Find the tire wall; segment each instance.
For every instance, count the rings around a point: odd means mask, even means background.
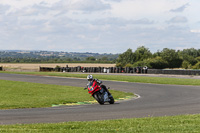
[[[200,70],[182,70],[164,69],[149,69],[145,67],[137,67],[133,68],[129,67],[121,68],[123,67],[110,67],[106,68],[102,67],[80,67],[82,66],[74,67],[70,67],[66,66],[68,67],[52,68],[44,67],[40,67],[40,71],[49,72],[49,71],[62,72],[76,72],[93,73],[129,73],[146,74],[164,74],[181,75],[200,75]],[[1,71],[1,66],[0,69]]]

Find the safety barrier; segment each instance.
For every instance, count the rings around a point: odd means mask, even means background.
[[[200,75],[200,70],[179,70],[165,69],[148,69],[148,74],[165,74],[180,75]]]
[[[44,67],[40,67],[39,71],[40,70],[42,72],[48,72],[55,71],[55,68]]]
[[[147,73],[147,68],[141,67],[132,68],[128,67],[123,68],[121,67],[83,67],[79,66],[75,67],[71,67],[65,66],[67,67],[58,67],[54,68],[44,67],[40,67],[40,71],[48,71],[65,72],[79,72],[96,73]]]
[[[131,73],[146,74],[164,74],[181,75],[200,75],[200,70],[182,70],[164,69],[149,69],[146,67],[137,67],[133,68],[129,67],[122,68],[124,67],[83,67],[79,66],[75,67],[71,67],[65,66],[67,67],[58,67],[54,68],[44,67],[40,67],[40,71],[44,71],[45,72],[49,71],[62,72],[77,72],[94,73]],[[0,69],[1,71],[1,67]]]

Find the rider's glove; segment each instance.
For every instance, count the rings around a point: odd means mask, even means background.
[[[102,82],[102,81],[97,79],[97,81],[96,79],[97,83],[101,84]]]

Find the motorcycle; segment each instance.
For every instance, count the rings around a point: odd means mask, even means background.
[[[110,103],[111,104],[115,104],[113,103],[115,102],[113,97],[110,93],[109,97],[108,94],[107,90],[111,88],[109,88],[107,89],[105,85],[101,85],[101,83],[98,83],[97,86],[99,87],[92,86],[92,83],[90,83],[86,86],[88,87],[83,89],[88,89],[88,93],[92,95],[90,96],[94,96],[92,97],[101,105],[102,105],[106,102]]]

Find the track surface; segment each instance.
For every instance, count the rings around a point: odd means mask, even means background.
[[[139,99],[119,102],[113,105],[100,105],[96,104],[92,105],[68,106],[48,108],[21,109],[5,110],[0,110],[0,124],[5,124],[28,123],[50,123],[72,121],[83,121],[102,120],[113,119],[126,118],[141,117],[166,116],[184,114],[193,114],[200,113],[200,86],[188,86],[166,85],[145,84],[139,83],[113,82],[111,81],[103,81],[104,84],[111,87],[113,89],[128,92],[132,92],[140,95],[141,97]],[[85,87],[87,81],[84,79],[60,78],[56,77],[32,76],[28,75],[6,74],[0,73],[0,79],[18,81],[32,82],[37,83],[52,84],[72,86]]]

